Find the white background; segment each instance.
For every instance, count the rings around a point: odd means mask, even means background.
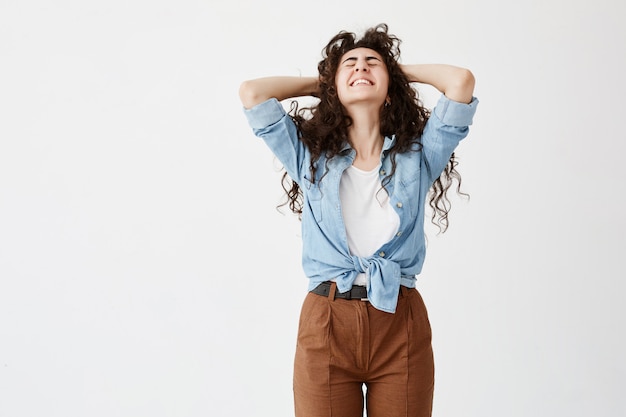
[[[477,79],[475,93],[481,101],[470,135],[458,150],[464,189],[472,195],[469,202],[454,196],[450,230],[442,236],[428,226],[429,252],[419,286],[431,314],[437,370],[434,417],[624,416],[626,376],[624,237],[624,124],[626,12],[619,1],[540,0],[513,3],[491,0],[317,2],[269,1],[47,1],[1,0],[0,19],[0,417],[277,416],[292,415],[291,373],[298,315],[307,284],[300,267],[299,222],[292,216],[275,210],[281,199],[279,164],[246,124],[237,93],[241,80],[269,75],[314,75],[323,45],[341,28],[357,32],[383,21],[402,39],[403,63],[444,62],[471,68]],[[423,86],[427,105],[437,96]]]

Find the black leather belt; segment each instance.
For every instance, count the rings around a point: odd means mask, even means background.
[[[360,300],[367,301],[367,288],[364,286],[353,286],[350,290],[342,293],[338,292],[335,293],[335,298],[351,300]],[[329,296],[332,283],[329,280],[320,284],[311,291],[312,293],[323,296]]]

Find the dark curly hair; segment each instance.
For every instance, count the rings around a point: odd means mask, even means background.
[[[422,104],[415,89],[410,86],[409,80],[402,70],[399,64],[401,40],[388,32],[388,25],[380,24],[367,30],[359,40],[354,33],[342,31],[332,38],[322,51],[323,59],[318,63],[319,81],[319,103],[313,106],[299,109],[296,101],[292,102],[290,114],[298,129],[301,140],[311,153],[311,178],[315,180],[316,164],[322,154],[329,159],[340,153],[348,139],[348,127],[353,123],[339,100],[335,82],[335,78],[340,58],[348,51],[361,47],[372,49],[382,56],[389,75],[389,104],[381,107],[381,120],[380,133],[384,136],[395,135],[396,141],[389,153],[392,163],[392,171],[381,181],[384,188],[396,171],[396,154],[410,151],[417,144],[417,150],[421,149],[421,137],[430,113]],[[455,179],[458,183],[456,189],[459,194],[467,195],[460,191],[461,177],[456,170],[457,162],[453,153],[447,166],[431,187],[429,204],[433,211],[431,220],[443,232],[447,231],[450,206],[447,192]],[[286,193],[287,201],[281,205],[288,205],[292,212],[301,215],[303,202],[302,191],[297,183],[285,173],[280,181]]]

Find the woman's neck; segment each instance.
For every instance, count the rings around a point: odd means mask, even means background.
[[[358,113],[350,114],[352,120],[352,124],[348,129],[348,137],[351,145],[356,152],[356,156],[353,165],[359,169],[368,170],[374,169],[380,162],[380,156],[382,149],[384,139],[380,132],[380,121],[378,112],[374,113],[371,112],[367,113]]]

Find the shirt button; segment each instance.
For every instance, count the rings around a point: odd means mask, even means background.
[[[385,257],[385,252],[381,251],[380,253],[379,251],[379,256],[381,257]]]
[[[400,202],[397,202],[396,206],[399,208],[402,208],[403,206],[404,205]]]
[[[403,234],[402,233],[400,230],[399,232],[397,232],[396,236],[399,237]]]
[[[383,177],[386,173],[386,171],[384,170],[380,170],[380,175],[383,175]]]

